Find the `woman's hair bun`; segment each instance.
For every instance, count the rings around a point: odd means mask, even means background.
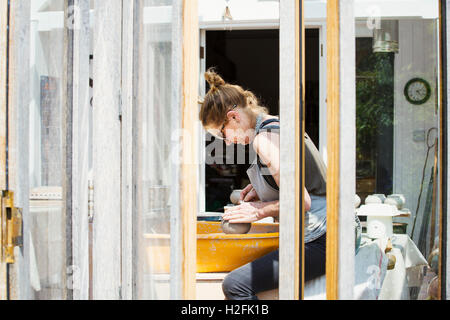
[[[205,73],[205,78],[207,82],[208,82],[211,88],[211,90],[214,90],[214,88],[218,88],[226,84],[224,80],[222,79],[220,75],[217,74],[213,68],[209,68]]]

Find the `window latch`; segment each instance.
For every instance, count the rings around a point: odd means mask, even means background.
[[[15,264],[14,247],[23,247],[22,213],[22,209],[14,207],[14,192],[3,190],[1,196],[1,212],[0,221],[1,229],[0,231],[1,247],[0,261],[4,263]]]

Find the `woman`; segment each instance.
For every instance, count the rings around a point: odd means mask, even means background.
[[[279,118],[269,115],[266,108],[260,106],[254,94],[249,91],[243,90],[240,86],[228,84],[210,68],[205,74],[206,79],[211,86],[202,103],[200,114],[200,119],[205,129],[216,137],[225,140],[227,145],[240,143],[244,145],[251,144],[256,153],[256,159],[247,172],[251,183],[242,191],[240,199],[245,203],[227,210],[222,218],[232,223],[255,222],[267,217],[279,218],[279,171],[280,165],[279,142]],[[317,149],[307,135],[305,135],[305,211],[305,282],[325,273],[326,223],[326,168]],[[222,284],[223,290],[226,298],[232,300],[257,300],[257,293],[268,290],[278,288],[278,263],[279,251],[277,250],[229,273]]]

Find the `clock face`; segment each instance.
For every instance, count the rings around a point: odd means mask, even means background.
[[[424,79],[416,78],[411,80],[406,84],[404,93],[408,101],[413,104],[419,105],[425,103],[430,98],[431,92],[430,85]]]

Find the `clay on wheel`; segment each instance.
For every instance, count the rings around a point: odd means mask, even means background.
[[[222,220],[221,226],[224,233],[227,234],[246,234],[250,231],[251,227],[251,223],[230,223],[226,220]]]

